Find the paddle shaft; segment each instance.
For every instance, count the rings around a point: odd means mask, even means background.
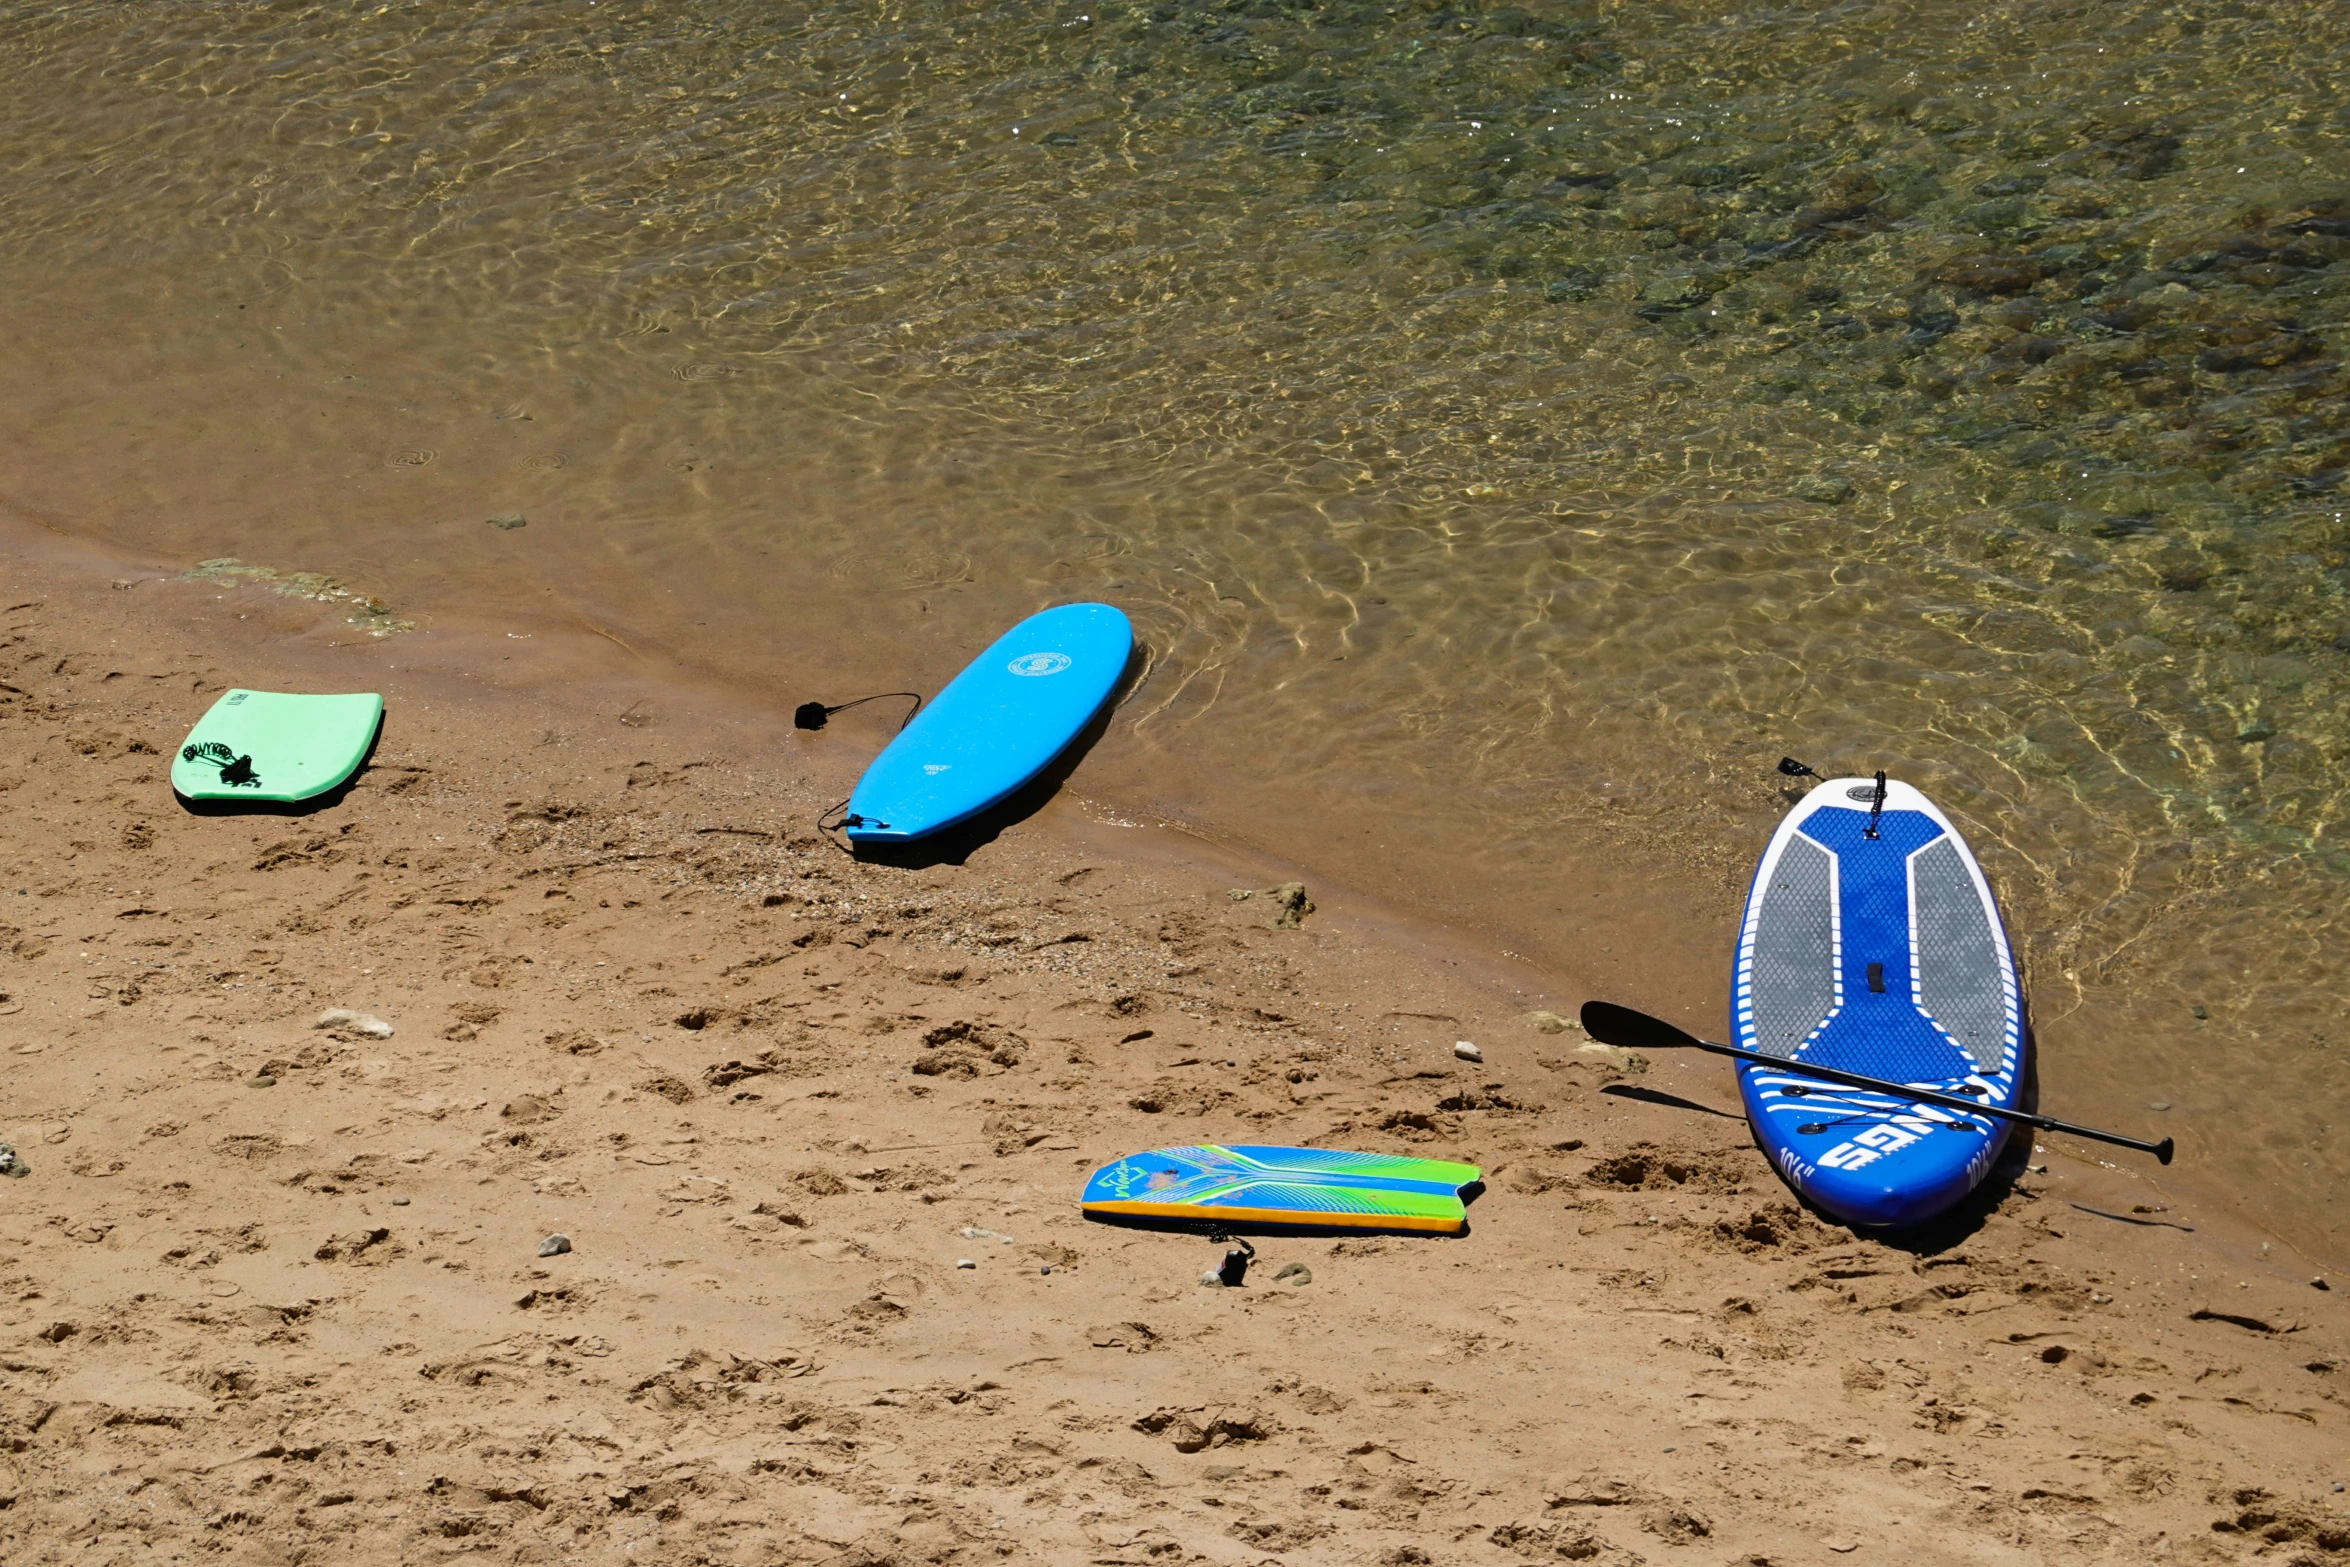
[[[2173,1140],[2166,1138],[2157,1143],[2069,1123],[2055,1118],[1792,1059],[1774,1057],[1698,1038],[1660,1019],[1609,1003],[1593,1001],[1583,1007],[1580,1020],[1591,1037],[1626,1048],[1693,1048],[1729,1057],[1772,1070],[1780,1070],[1970,1113],[2001,1118],[2041,1129],[2074,1135],[2151,1154],[2164,1166],[2172,1162]]]

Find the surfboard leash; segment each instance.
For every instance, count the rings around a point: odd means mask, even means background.
[[[899,697],[909,698],[912,704],[901,722],[898,733],[902,733],[923,704],[923,695],[910,691],[873,694],[841,703],[828,705],[817,701],[804,702],[795,709],[793,717],[794,728],[806,731],[817,731],[825,727],[831,715],[871,701]],[[846,814],[848,800],[844,799],[820,813],[815,824],[818,832],[837,849],[853,858],[855,849],[832,836],[846,825],[862,825],[862,818]]]
[[[853,859],[855,855],[854,847],[833,836],[848,824],[863,824],[863,818],[847,814],[848,799],[844,798],[819,814],[815,824],[818,834],[839,851]]]
[[[823,729],[831,715],[872,701],[898,697],[910,698],[913,704],[901,722],[899,732],[903,732],[925,700],[918,692],[902,691],[875,694],[841,703],[828,705],[817,701],[804,702],[795,709],[793,717],[794,727],[801,730],[813,731]]]

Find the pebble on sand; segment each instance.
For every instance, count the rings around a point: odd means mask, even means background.
[[[573,1248],[570,1239],[565,1234],[558,1233],[547,1236],[539,1245],[537,1255],[543,1258],[569,1253]]]
[[[487,525],[501,530],[510,531],[520,529],[528,525],[524,514],[514,513],[492,515],[486,519]]]
[[[1484,1058],[1480,1047],[1468,1040],[1461,1040],[1454,1043],[1453,1052],[1457,1058],[1471,1062],[1482,1062]]]
[[[379,1039],[392,1037],[395,1031],[393,1025],[379,1018],[345,1008],[333,1008],[322,1013],[313,1026],[320,1029],[340,1030]]]
[[[977,1268],[975,1260],[968,1258],[958,1258],[954,1266],[960,1270],[969,1270]]]
[[[402,1195],[392,1197],[391,1201],[394,1206],[405,1206],[410,1205],[411,1200],[408,1196]]]
[[[1204,1286],[1223,1287],[1223,1280],[1218,1270],[1211,1269],[1202,1273],[1199,1279],[1199,1283]]]
[[[278,1079],[274,1076],[266,1073],[258,1074],[247,1080],[245,1086],[255,1089],[265,1089],[275,1086]]]
[[[0,1176],[15,1178],[28,1176],[30,1172],[29,1167],[17,1154],[12,1144],[0,1143]]]

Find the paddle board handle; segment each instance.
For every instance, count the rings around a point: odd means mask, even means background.
[[[1580,1020],[1592,1038],[1624,1048],[1692,1048],[1733,1058],[1771,1070],[1784,1071],[1978,1115],[1995,1117],[2045,1130],[2070,1134],[2152,1155],[2160,1165],[2170,1165],[2174,1151],[2173,1138],[2152,1142],[2073,1124],[2046,1116],[1801,1061],[1765,1055],[1697,1037],[1653,1016],[1603,1001],[1591,1001],[1581,1009]]]

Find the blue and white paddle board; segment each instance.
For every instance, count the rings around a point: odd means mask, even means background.
[[[1019,623],[957,675],[873,761],[854,788],[842,826],[852,843],[899,843],[915,840],[970,818],[1005,799],[1044,770],[1097,715],[1125,670],[1134,643],[1130,624],[1120,609],[1101,603],[1078,603],[1045,610]]]
[[[2015,1107],[2021,1094],[2025,1051],[2021,994],[2009,943],[1986,879],[1953,824],[1914,786],[1887,780],[1880,811],[1875,780],[1846,778],[1823,781],[1782,821],[1758,865],[1742,923],[1732,984],[1732,1043],[1743,1049]],[[1903,1227],[1930,1219],[1974,1189],[1995,1162],[2013,1124],[1757,1065],[1740,1066],[1742,1096],[1759,1144],[1797,1191],[1822,1210],[1857,1227]]]

